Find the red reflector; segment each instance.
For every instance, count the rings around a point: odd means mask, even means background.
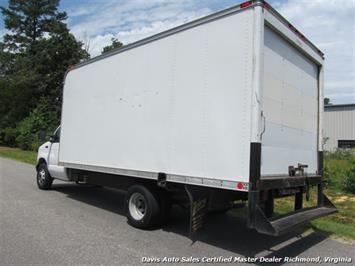
[[[240,4],[240,8],[245,8],[252,5],[252,1],[248,1]]]
[[[272,9],[271,8],[271,6],[267,3],[265,1],[263,5],[266,10]]]
[[[238,184],[237,182],[237,189],[238,189],[242,190],[244,187],[243,183],[239,182]]]

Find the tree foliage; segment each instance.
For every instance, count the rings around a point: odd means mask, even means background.
[[[110,45],[103,47],[102,54],[106,53],[115,49],[117,49],[123,46],[123,44],[115,38],[112,38],[111,41],[111,45]]]
[[[34,46],[38,40],[44,37],[46,33],[51,35],[56,34],[60,34],[67,30],[66,26],[63,21],[67,18],[66,12],[58,12],[59,0],[10,0],[8,8],[1,7],[1,10],[4,16],[5,27],[13,33],[9,34],[6,34],[4,38],[4,42],[10,50],[17,51],[25,51]]]
[[[34,131],[38,130],[35,117],[41,117],[41,128],[51,130],[54,124],[59,124],[63,81],[64,75],[69,66],[77,63],[89,57],[88,53],[82,48],[82,43],[76,40],[65,24],[66,13],[58,11],[59,0],[9,0],[8,8],[0,7],[4,17],[5,26],[8,31],[0,45],[0,134],[0,142],[6,139],[4,135],[7,131],[11,135],[15,132],[25,137],[24,131],[28,130],[28,134],[32,136],[31,138],[26,137],[26,142],[36,135]],[[16,138],[16,144],[24,143],[24,137]],[[20,145],[24,148],[34,148],[32,144]],[[52,110],[48,113],[45,109]]]

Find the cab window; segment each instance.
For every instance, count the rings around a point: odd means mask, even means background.
[[[61,127],[58,127],[56,131],[54,133],[53,138],[53,142],[59,142],[60,138],[60,135]]]

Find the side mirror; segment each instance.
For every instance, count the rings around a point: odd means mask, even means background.
[[[38,139],[40,143],[44,143],[46,140],[47,135],[45,130],[40,130],[38,134]]]
[[[49,139],[49,142],[53,143],[55,140],[55,138],[52,134]]]

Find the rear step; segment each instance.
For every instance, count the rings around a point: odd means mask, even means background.
[[[280,217],[275,219],[268,219],[262,209],[258,204],[256,207],[255,224],[255,228],[258,232],[270,235],[277,236],[281,235],[287,232],[296,226],[317,218],[331,214],[337,212],[336,208],[323,193],[322,205],[317,207],[307,208],[297,210],[285,216]]]

